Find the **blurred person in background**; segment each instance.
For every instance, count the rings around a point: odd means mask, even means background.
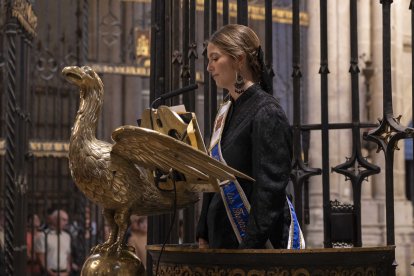
[[[96,222],[91,220],[91,209],[89,206],[85,206],[84,212],[79,211],[77,218],[72,220],[68,227],[68,230],[71,236],[71,266],[71,276],[76,276],[80,274],[83,264],[88,256],[91,248],[96,245]],[[81,212],[84,216],[79,215]]]
[[[41,275],[41,265],[37,257],[33,246],[34,242],[38,237],[42,233],[40,229],[41,225],[41,220],[37,214],[31,214],[27,216],[26,233],[27,256],[27,274],[33,276],[37,275]]]
[[[68,225],[69,219],[67,212],[58,209],[53,211],[49,218],[49,228],[39,234],[35,241],[35,251],[43,269],[47,275],[56,276],[54,275],[69,276],[71,265],[71,238],[69,234],[63,230]]]
[[[146,264],[146,256],[147,234],[147,217],[143,216],[132,215],[131,218],[130,232],[130,236],[128,239],[128,245],[132,246],[135,248],[135,252],[136,254],[142,262],[145,268]]]
[[[5,267],[6,263],[5,265],[4,245],[4,218],[3,211],[4,210],[0,209],[0,276],[5,276],[6,274]]]

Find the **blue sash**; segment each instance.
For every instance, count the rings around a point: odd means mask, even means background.
[[[246,235],[246,230],[249,214],[250,209],[250,205],[240,185],[237,181],[225,181],[219,184],[220,189],[220,193],[224,202],[225,207],[231,223],[239,243],[241,243],[242,239]],[[217,160],[222,161],[221,155],[221,151],[219,149],[219,144],[216,144],[211,151],[211,156]]]
[[[225,206],[228,217],[239,243],[241,243],[246,234],[246,230],[249,217],[250,205],[244,192],[237,180],[235,181],[226,181],[219,183],[220,193]],[[226,117],[231,104],[229,100],[221,106],[215,120],[212,138],[210,145],[210,155],[215,159],[226,164],[221,152],[221,143],[220,143]],[[294,208],[287,196],[286,198],[290,210],[291,222],[289,230],[288,249],[301,249],[305,248],[305,243],[302,232],[295,213]],[[266,248],[273,248],[269,240],[266,243]]]

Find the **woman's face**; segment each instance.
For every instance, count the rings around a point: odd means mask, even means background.
[[[229,90],[234,89],[234,82],[235,84],[237,66],[236,61],[230,56],[226,54],[222,51],[217,46],[210,42],[207,47],[207,54],[209,62],[208,63],[207,69],[210,73],[212,77],[215,81],[217,86],[221,88],[225,88]]]

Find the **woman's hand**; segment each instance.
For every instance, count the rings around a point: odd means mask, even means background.
[[[209,248],[209,244],[208,243],[205,239],[201,238],[199,238],[198,241],[199,248],[202,249]]]

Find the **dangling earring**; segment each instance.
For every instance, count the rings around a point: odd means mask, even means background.
[[[235,92],[238,94],[242,94],[244,91],[243,86],[244,88],[245,83],[244,79],[239,72],[236,72],[236,81],[234,85],[235,87]]]

